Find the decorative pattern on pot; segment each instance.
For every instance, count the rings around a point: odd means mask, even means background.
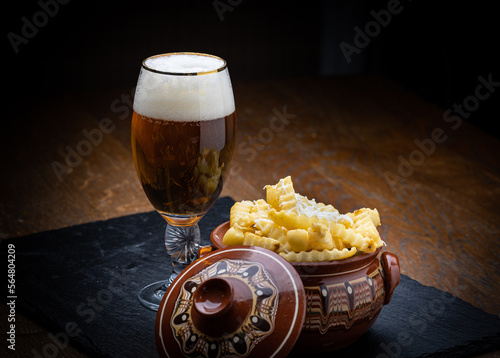
[[[279,291],[272,277],[261,263],[238,260],[224,259],[197,273],[184,283],[177,298],[171,320],[173,334],[183,354],[187,356],[202,356],[206,357],[235,356],[244,357],[248,356],[256,344],[274,331],[277,308],[279,301]],[[217,294],[217,297],[203,298],[204,283],[212,285],[209,289],[212,295]],[[231,297],[224,303],[218,302],[229,296]],[[197,306],[197,302],[204,302],[203,307]],[[206,320],[207,314],[211,316],[210,320]],[[248,297],[252,297],[253,302],[249,302]]]
[[[363,277],[348,281],[331,284],[324,284],[320,286],[305,286],[306,296],[306,318],[304,324],[303,331],[310,333],[318,333],[322,335],[332,330],[346,330],[351,328],[353,324],[358,323],[364,320],[371,320],[378,315],[384,303],[385,295],[383,274],[382,276],[380,265],[378,269]]]

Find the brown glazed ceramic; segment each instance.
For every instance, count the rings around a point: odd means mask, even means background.
[[[372,326],[385,304],[389,303],[395,288],[399,284],[400,276],[399,262],[396,255],[386,252],[380,254],[381,248],[372,253],[359,255],[346,259],[337,261],[313,263],[299,262],[290,262],[301,277],[305,289],[306,301],[306,315],[300,336],[293,351],[314,353],[339,349],[348,346],[357,340]],[[214,248],[221,249],[226,247],[221,243],[224,235],[230,224],[226,222],[215,229],[210,236]]]
[[[161,357],[272,357],[286,357],[293,347],[299,336],[304,323],[305,313],[305,292],[301,279],[296,271],[281,257],[275,253],[265,249],[246,246],[236,246],[221,250],[201,250],[199,259],[187,267],[174,281],[166,292],[158,309],[156,323],[156,339],[158,351]]]

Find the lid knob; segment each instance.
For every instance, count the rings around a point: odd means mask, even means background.
[[[213,278],[204,282],[198,287],[193,296],[194,307],[200,315],[203,315],[209,317],[214,317],[221,316],[231,308],[234,296],[234,292],[231,284],[227,280],[220,278]]]
[[[253,305],[253,299],[252,294],[249,288],[239,280],[235,279],[219,277],[213,277],[201,283],[193,294],[193,306],[192,317],[193,323],[198,330],[208,336],[216,338],[224,336],[236,331],[245,321],[250,313]]]

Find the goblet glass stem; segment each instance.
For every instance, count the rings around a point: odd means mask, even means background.
[[[178,226],[167,224],[165,236],[165,246],[170,257],[173,268],[173,271],[169,279],[170,283],[176,278],[178,274],[188,266],[192,262],[197,259],[198,251],[200,243],[200,232],[198,224],[187,226]]]
[[[169,278],[165,280],[153,283],[143,288],[139,293],[138,297],[141,303],[146,307],[153,310],[157,310],[162,299],[169,286],[182,271],[192,262],[197,259],[198,251],[200,244],[200,232],[198,224],[186,226],[180,226],[167,224],[165,235],[165,245],[171,260],[173,270]]]

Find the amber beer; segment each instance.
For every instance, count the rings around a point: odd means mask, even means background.
[[[134,109],[132,121],[132,150],[138,177],[147,196],[156,210],[171,220],[181,222],[185,218],[201,217],[213,204],[221,192],[224,181],[229,171],[235,144],[236,117],[230,81],[224,61],[211,56],[192,54],[183,54],[174,59],[170,56],[162,56],[143,63],[134,101]]]
[[[146,195],[157,210],[164,213],[181,214],[198,214],[206,212],[211,206],[222,190],[223,182],[229,170],[229,163],[234,150],[235,117],[234,113],[224,117],[206,121],[189,121],[191,122],[162,120],[146,117],[134,112],[132,122],[132,149],[138,175]],[[200,144],[201,137],[205,138],[203,148]]]

